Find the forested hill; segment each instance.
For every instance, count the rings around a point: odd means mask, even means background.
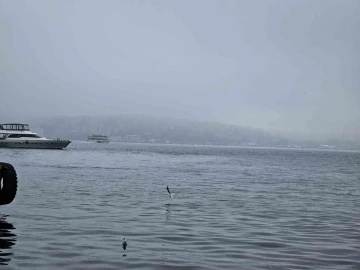
[[[266,146],[277,145],[287,145],[288,141],[277,134],[273,135],[267,133],[260,129],[215,123],[184,120],[136,115],[119,115],[121,116],[101,117],[91,117],[87,116],[69,117],[58,117],[43,119],[35,119],[30,122],[31,128],[47,137],[56,138],[58,137],[76,140],[86,140],[88,135],[95,133],[103,133],[109,135],[113,141],[131,141],[146,142],[169,143],[198,144],[242,145],[262,145]]]

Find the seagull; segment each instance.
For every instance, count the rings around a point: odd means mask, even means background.
[[[127,242],[125,238],[124,237],[122,245],[124,250],[126,250],[127,244]]]
[[[172,195],[167,185],[167,190],[169,194],[170,197],[173,198],[173,193]]]

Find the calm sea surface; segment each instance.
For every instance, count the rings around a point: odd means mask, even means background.
[[[18,172],[19,188],[17,196],[12,204],[0,207],[0,269],[354,269],[360,269],[360,152],[318,151],[192,146],[125,144],[120,143],[100,144],[74,142],[65,150],[26,150],[0,149],[0,161],[12,163]],[[122,240],[125,236],[128,242],[128,250],[122,251]],[[167,184],[175,195],[173,199],[169,198],[166,189]]]

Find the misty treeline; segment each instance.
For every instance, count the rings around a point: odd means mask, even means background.
[[[58,117],[38,119],[32,121],[33,125],[42,131],[44,136],[51,137],[64,137],[75,140],[86,140],[88,135],[95,133],[102,133],[110,136],[113,140],[126,141],[129,135],[137,135],[140,142],[177,143],[185,144],[189,143],[200,144],[208,144],[237,145],[250,143],[254,143],[258,145],[287,145],[289,141],[279,135],[280,134],[273,135],[260,129],[249,127],[243,127],[218,123],[194,121],[159,117],[153,117],[142,115],[118,115],[120,116],[98,117],[83,116],[71,117]]]

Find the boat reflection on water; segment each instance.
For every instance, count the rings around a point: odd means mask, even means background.
[[[6,216],[4,216],[0,215],[0,266],[2,265],[6,265],[10,262],[12,254],[11,250],[16,241],[16,235],[14,232],[15,227],[10,223],[6,221]]]

